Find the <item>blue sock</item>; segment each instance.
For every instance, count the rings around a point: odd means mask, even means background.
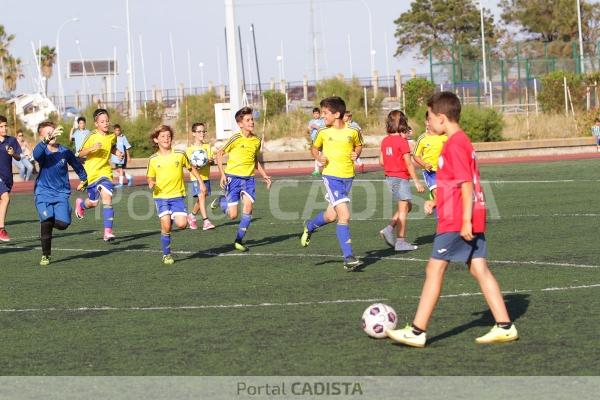
[[[224,214],[227,214],[228,205],[226,196],[220,196],[219,201],[219,205],[221,209]]]
[[[171,240],[170,233],[161,233],[161,247],[164,255],[166,255],[170,254],[171,250],[170,251],[171,244]]]
[[[312,233],[314,231],[318,228],[327,224],[329,223],[325,220],[324,213],[325,212],[320,212],[322,213],[317,214],[314,218],[308,221],[306,225],[308,231]]]
[[[344,259],[348,257],[353,255],[351,240],[349,225],[345,224],[338,223],[336,227],[336,235],[338,239],[339,243]]]
[[[103,211],[103,218],[104,228],[111,228],[112,230],[113,225],[114,213],[114,209],[110,206],[104,206]]]
[[[81,206],[83,209],[87,209],[86,202],[84,198],[82,202],[81,201]]]
[[[251,222],[251,219],[252,215],[250,214],[243,213],[241,217],[240,224],[239,224],[236,236],[236,240],[237,242],[241,242],[244,237],[249,226]]]

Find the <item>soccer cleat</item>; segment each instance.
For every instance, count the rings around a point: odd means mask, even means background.
[[[319,174],[319,171],[313,171],[311,175],[312,176],[319,176],[320,172]]]
[[[111,232],[113,231],[105,231],[103,238],[104,242],[110,242],[114,241],[115,237],[115,235]]]
[[[204,231],[216,228],[215,227],[215,225],[208,219],[207,219],[203,221],[203,231]]]
[[[210,203],[210,207],[213,211],[214,210],[218,208],[219,208],[220,204],[220,199],[225,196],[221,195],[220,195],[213,199],[214,200]]]
[[[406,327],[401,329],[395,330],[387,330],[386,333],[389,338],[397,342],[408,346],[422,348],[425,346],[426,340],[426,332],[422,332],[421,334],[417,335],[413,332],[412,326],[408,325]]]
[[[10,240],[10,238],[5,228],[0,228],[0,241],[5,242],[9,242]]]
[[[133,176],[132,178],[128,180],[127,186],[130,187],[132,187],[134,183],[134,181]]]
[[[364,263],[355,257],[354,256],[350,256],[344,259],[344,267],[346,271],[351,272],[361,270],[364,265]]]
[[[398,239],[400,240],[397,240],[394,247],[395,251],[411,251],[415,250],[419,247],[417,246],[409,243],[402,239]]]
[[[390,226],[388,225],[379,232],[379,233],[381,237],[390,247],[394,247],[397,239],[394,233],[394,229]]]
[[[83,219],[85,215],[85,210],[82,205],[84,202],[84,200],[80,198],[78,198],[76,199],[75,208],[75,214],[78,219]]]
[[[50,256],[42,256],[42,257],[39,264],[41,266],[46,266],[50,264]]]
[[[167,265],[171,265],[175,262],[171,254],[167,254],[162,256],[162,260],[163,264]]]
[[[189,229],[193,230],[197,230],[198,228],[197,221],[196,217],[192,214],[188,214],[187,219]]]
[[[239,241],[235,241],[234,244],[234,248],[239,251],[244,252],[246,252],[250,249]]]
[[[309,232],[305,224],[300,240],[300,242],[302,247],[306,247],[310,244],[311,232]]]
[[[476,338],[476,343],[483,344],[490,344],[507,342],[516,340],[519,338],[517,330],[513,323],[509,329],[505,329],[498,326],[499,325],[494,325],[488,333],[480,337]]]

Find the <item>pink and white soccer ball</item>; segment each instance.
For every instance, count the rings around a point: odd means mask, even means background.
[[[364,312],[362,316],[362,326],[365,333],[374,338],[386,338],[386,329],[395,329],[397,322],[397,315],[394,309],[388,305],[381,303],[377,303],[369,306]]]

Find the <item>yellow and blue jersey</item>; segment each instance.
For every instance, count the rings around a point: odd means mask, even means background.
[[[213,158],[213,154],[211,146],[207,143],[204,143],[200,145],[193,145],[189,146],[186,150],[186,154],[190,160],[194,151],[199,150],[204,150],[208,156],[209,160]],[[202,180],[210,180],[210,162],[203,167],[197,169],[198,172]],[[191,181],[196,181],[196,177],[190,174]]]
[[[111,152],[116,143],[117,139],[115,134],[113,133],[104,134],[94,129],[83,141],[81,150],[88,148],[90,148],[97,143],[101,143],[101,148],[88,154],[84,166],[88,177],[88,181],[90,185],[104,177],[112,181],[112,169],[110,164]]]
[[[432,171],[437,171],[438,165],[438,160],[445,142],[448,140],[448,136],[444,134],[440,135],[434,134],[426,134],[424,133],[418,138],[414,152],[414,156],[420,157],[425,163],[432,165]]]
[[[253,176],[257,159],[261,146],[261,139],[254,135],[246,137],[240,132],[235,132],[230,138],[227,143],[223,146],[222,150],[229,155],[225,172],[226,174],[244,177]]]
[[[354,162],[351,157],[352,153],[357,146],[362,146],[363,142],[361,134],[357,129],[350,127],[339,128],[329,127],[318,130],[317,136],[313,144],[313,147],[319,148],[328,161],[321,174],[342,178],[349,178],[354,177]]]
[[[155,180],[155,184],[153,188],[153,197],[156,199],[166,199],[186,196],[185,188],[183,168],[190,169],[191,165],[189,159],[184,151],[178,150],[173,150],[168,154],[164,155],[157,152],[149,158],[146,176]]]

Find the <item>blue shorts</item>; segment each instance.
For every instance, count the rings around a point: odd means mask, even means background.
[[[237,176],[233,175],[227,175],[227,182],[225,190],[228,206],[233,205],[237,205],[242,195],[246,195],[253,204],[255,200],[255,180],[254,176],[244,177]]]
[[[397,177],[386,177],[386,182],[392,194],[392,198],[393,202],[404,201],[410,202],[412,199],[412,194],[409,180]]]
[[[70,224],[71,220],[72,209],[69,203],[69,198],[59,198],[59,197],[51,199],[47,198],[42,198],[39,196],[35,196],[35,204],[37,209],[40,222],[53,218],[60,221]]]
[[[422,172],[424,180],[429,190],[430,191],[431,191],[437,188],[436,179],[436,173],[435,171],[431,171],[423,170]]]
[[[600,145],[600,136],[597,136],[596,138],[596,142],[599,147]]]
[[[95,202],[100,199],[100,192],[103,190],[107,191],[112,198],[114,185],[112,181],[105,177],[103,177],[98,180],[92,184],[87,187],[88,197],[90,201]]]
[[[350,202],[350,198],[349,196],[353,181],[353,178],[341,178],[325,175],[323,175],[322,178],[324,182],[326,191],[325,200],[334,207],[339,204],[345,202]]]
[[[157,212],[159,219],[166,215],[170,215],[173,217],[180,215],[187,216],[187,210],[184,197],[175,197],[177,198],[161,199],[154,199]]]
[[[198,197],[198,196],[200,192],[200,188],[197,180],[195,180],[191,182],[191,192],[193,196],[194,197]],[[210,196],[211,194],[211,185],[210,180],[202,180],[205,185],[207,190],[207,195],[205,196]]]
[[[487,247],[484,233],[474,235],[474,240],[467,242],[461,237],[459,232],[447,232],[440,234],[436,234],[433,244],[431,257],[436,259],[459,262],[467,262],[474,258],[487,258]]]
[[[4,193],[10,193],[12,188],[12,183],[9,187],[0,177],[0,195],[2,195]]]

